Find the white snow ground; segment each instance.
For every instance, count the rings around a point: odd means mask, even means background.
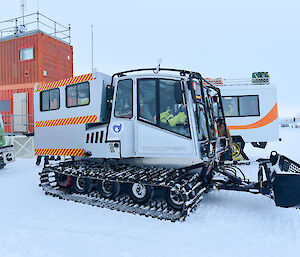
[[[264,196],[238,192],[216,191],[205,196],[197,211],[187,218],[185,222],[172,223],[108,210],[60,200],[45,195],[39,186],[38,173],[42,167],[35,167],[35,159],[19,159],[14,163],[6,166],[0,173],[0,257],[31,256],[45,257],[60,256],[87,256],[146,257],[155,256],[174,257],[207,256],[215,257],[224,256],[287,257],[300,256],[300,210],[275,207],[274,202]],[[269,144],[265,150],[258,149],[251,146],[246,146],[246,152],[251,159],[268,156],[271,150],[275,150],[299,162],[300,129],[283,128],[279,130],[284,141]],[[256,178],[257,170],[256,163],[243,168],[250,177]]]

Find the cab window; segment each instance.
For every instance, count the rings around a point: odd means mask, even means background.
[[[59,109],[60,105],[60,92],[58,88],[49,90],[45,91],[42,91],[40,94],[40,110],[42,111],[46,111],[55,110]]]
[[[132,118],[133,116],[133,83],[131,79],[125,79],[127,80],[122,80],[118,82],[117,89],[117,94],[116,99],[114,112],[114,116],[118,118]]]
[[[190,132],[186,106],[184,103],[183,94],[181,88],[181,82],[176,80],[164,79],[138,79],[138,116],[139,120],[143,121],[184,136],[190,137]]]
[[[90,87],[89,82],[84,82],[82,83],[66,86],[66,103],[67,107],[71,107],[84,106],[89,104],[90,102]]]

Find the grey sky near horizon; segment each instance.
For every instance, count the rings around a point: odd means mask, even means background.
[[[91,23],[94,27],[94,66],[99,71],[110,74],[123,70],[156,66],[158,57],[164,59],[161,66],[199,71],[204,77],[241,78],[249,78],[254,71],[268,71],[272,81],[277,87],[279,115],[283,117],[300,115],[300,84],[298,77],[300,66],[300,2],[296,0],[277,1],[261,0],[242,1],[234,0],[216,0],[204,1],[188,0],[184,1],[166,0],[139,1],[135,0],[119,1],[103,1],[39,0],[39,11],[49,17],[65,25],[70,23],[72,28],[72,44],[74,48],[74,75],[91,72]],[[0,21],[21,15],[20,0],[9,1],[1,0]],[[37,11],[38,0],[26,0],[26,14]]]

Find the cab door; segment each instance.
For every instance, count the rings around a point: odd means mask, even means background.
[[[114,101],[112,109],[110,124],[109,123],[107,142],[120,142],[120,146],[117,147],[120,149],[114,149],[120,153],[120,158],[126,158],[134,156],[134,121],[136,112],[134,106],[136,95],[134,89],[134,81],[128,78],[119,80],[116,83],[114,95]]]
[[[135,155],[138,157],[186,157],[194,158],[195,154],[195,148],[190,127],[190,118],[187,109],[182,82],[179,80],[159,78],[142,78],[137,80],[137,116],[135,142]]]

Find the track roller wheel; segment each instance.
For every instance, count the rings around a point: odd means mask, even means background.
[[[108,198],[109,198],[113,199],[117,197],[120,192],[120,190],[121,186],[119,182],[113,182],[106,180],[101,180],[97,182],[99,191],[103,197]]]
[[[76,177],[73,177],[72,180],[73,188],[76,193],[78,193],[85,194],[90,193],[92,186],[92,180],[88,178],[84,178],[80,176]]]
[[[71,176],[63,175],[65,174],[55,173],[55,178],[57,182],[57,184],[61,187],[70,187],[72,184],[72,178]]]
[[[130,187],[130,196],[132,200],[138,203],[146,203],[150,201],[153,195],[153,187],[149,186],[150,185],[145,185],[138,183],[133,183]]]
[[[183,209],[184,205],[185,202],[182,194],[177,190],[173,188],[166,190],[166,196],[165,194],[166,201],[170,207],[174,209],[174,210],[181,211]]]

